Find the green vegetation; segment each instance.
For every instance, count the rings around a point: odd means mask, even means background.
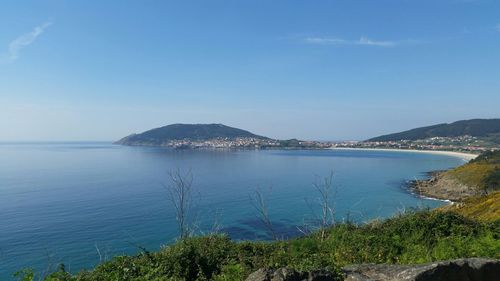
[[[220,124],[173,124],[162,127],[149,130],[140,134],[134,134],[126,137],[118,141],[117,144],[134,145],[158,145],[173,140],[182,140],[186,139],[193,140],[206,140],[218,138],[229,138],[231,139],[240,137],[245,138],[268,139],[265,137],[259,136],[244,130],[227,126]]]
[[[470,198],[460,204],[449,205],[441,208],[441,210],[446,211],[450,211],[455,212],[469,218],[481,221],[492,222],[500,220],[500,190],[492,193],[485,196]]]
[[[441,124],[418,128],[402,132],[380,136],[367,140],[370,141],[391,141],[424,139],[434,137],[457,137],[466,135],[485,138],[489,141],[500,143],[499,132],[500,134],[500,119],[472,119],[470,120],[465,120],[459,121],[449,124]]]
[[[300,141],[296,139],[290,139],[288,140],[280,140],[280,142],[279,142],[281,147],[300,147],[304,145],[301,145]]]
[[[329,229],[324,240],[318,232],[305,237],[285,241],[267,242],[235,242],[222,235],[217,235],[183,239],[154,253],[142,253],[136,256],[120,256],[99,265],[93,271],[84,271],[72,276],[64,271],[64,267],[46,278],[45,281],[92,280],[242,280],[251,272],[262,267],[288,267],[303,271],[324,268],[338,273],[340,266],[358,263],[378,263],[409,264],[465,257],[485,257],[500,258],[500,221],[488,222],[479,222],[462,216],[454,212],[438,212],[426,210],[406,213],[384,221],[376,221],[362,225],[350,223],[337,224]],[[18,275],[19,280],[34,280],[33,271],[25,270]]]
[[[477,144],[479,145],[477,146],[492,146],[500,144],[500,133],[493,133],[495,134],[490,134],[486,136],[481,138],[481,142]]]
[[[466,164],[446,172],[445,175],[456,179],[465,185],[487,192],[491,192],[500,189],[500,151],[491,151],[482,154],[475,159]]]

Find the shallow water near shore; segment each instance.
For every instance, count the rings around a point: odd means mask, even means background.
[[[444,155],[388,151],[322,150],[179,150],[160,148],[126,147],[103,143],[48,143],[14,144],[0,144],[0,280],[10,280],[13,272],[24,267],[40,269],[63,262],[70,271],[76,272],[84,268],[90,268],[99,262],[98,248],[103,259],[118,255],[138,253],[137,245],[153,251],[175,240],[176,233],[174,212],[165,187],[168,183],[168,171],[178,168],[184,171],[191,169],[194,179],[197,225],[200,233],[209,233],[215,220],[219,222],[221,229],[235,239],[269,239],[251,203],[250,196],[258,189],[263,193],[267,201],[271,218],[279,235],[285,237],[298,235],[297,227],[314,220],[319,196],[312,186],[312,182],[334,173],[333,182],[338,191],[336,198],[337,221],[349,218],[358,222],[387,217],[405,209],[420,206],[437,207],[445,202],[415,197],[406,190],[404,182],[425,177],[426,172],[451,168],[465,163],[461,158]]]

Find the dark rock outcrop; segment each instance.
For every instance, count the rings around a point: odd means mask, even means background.
[[[476,258],[468,258],[449,261],[436,262],[427,264],[410,266],[392,265],[384,265],[366,264],[349,266],[342,269],[346,275],[346,281],[425,281],[494,281],[500,279],[500,260]]]
[[[266,269],[260,269],[251,274],[245,281],[332,281],[336,280],[337,275],[333,273],[325,271],[299,272],[292,269],[280,268],[276,270]]]
[[[346,281],[493,281],[500,280],[500,260],[477,258],[468,258],[449,261],[436,262],[420,265],[395,265],[373,264],[365,264],[348,266],[343,268]],[[266,269],[260,269],[251,274],[245,281],[334,281],[339,275],[324,271],[302,272],[298,272],[292,269],[280,268],[276,270]]]
[[[410,182],[409,188],[413,192],[419,195],[445,200],[450,200],[456,202],[465,200],[465,199],[483,194],[479,188],[465,185],[456,179],[446,174],[446,172],[435,172],[437,173],[432,173],[431,178],[426,180],[418,180]]]

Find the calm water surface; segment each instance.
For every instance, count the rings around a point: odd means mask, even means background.
[[[176,235],[174,212],[164,185],[168,184],[167,172],[173,169],[192,170],[197,196],[196,212],[200,232],[208,232],[216,219],[233,239],[269,239],[258,220],[249,198],[258,188],[266,195],[272,220],[280,234],[286,237],[297,235],[295,227],[313,219],[318,197],[311,183],[334,172],[334,183],[338,190],[336,205],[338,220],[347,217],[359,221],[389,216],[402,209],[422,205],[434,207],[444,203],[439,201],[418,199],[404,189],[404,181],[424,177],[424,172],[455,167],[465,162],[461,159],[448,156],[405,152],[334,150],[302,150],[234,151],[178,150],[117,146],[105,143],[52,143],[48,144],[0,144],[0,280],[10,280],[12,272],[24,267],[45,268],[50,264],[64,263],[72,272],[91,267],[100,261],[96,246],[100,249],[103,259],[117,255],[137,253],[137,244],[153,251],[173,241]]]

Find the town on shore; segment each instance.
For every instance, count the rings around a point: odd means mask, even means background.
[[[142,133],[129,135],[115,142],[117,144],[135,146],[150,146],[171,147],[179,149],[206,148],[228,149],[237,148],[264,149],[318,149],[341,148],[428,150],[466,152],[478,154],[485,151],[498,149],[500,145],[500,119],[473,119],[457,121],[449,124],[445,123],[412,129],[405,131],[376,137],[361,141],[321,141],[292,139],[281,140],[255,134],[248,131],[220,124],[173,124],[149,130]]]
[[[289,140],[266,139],[249,137],[227,138],[216,138],[204,140],[195,140],[189,139],[175,140],[171,140],[162,144],[161,146],[182,149],[210,148],[221,149],[247,148],[260,149],[285,148],[325,149],[334,148],[395,149],[420,150],[453,151],[458,151],[476,153],[491,150],[496,148],[485,143],[479,138],[468,135],[456,137],[434,137],[425,139],[417,140],[381,141],[305,141],[293,139]]]

